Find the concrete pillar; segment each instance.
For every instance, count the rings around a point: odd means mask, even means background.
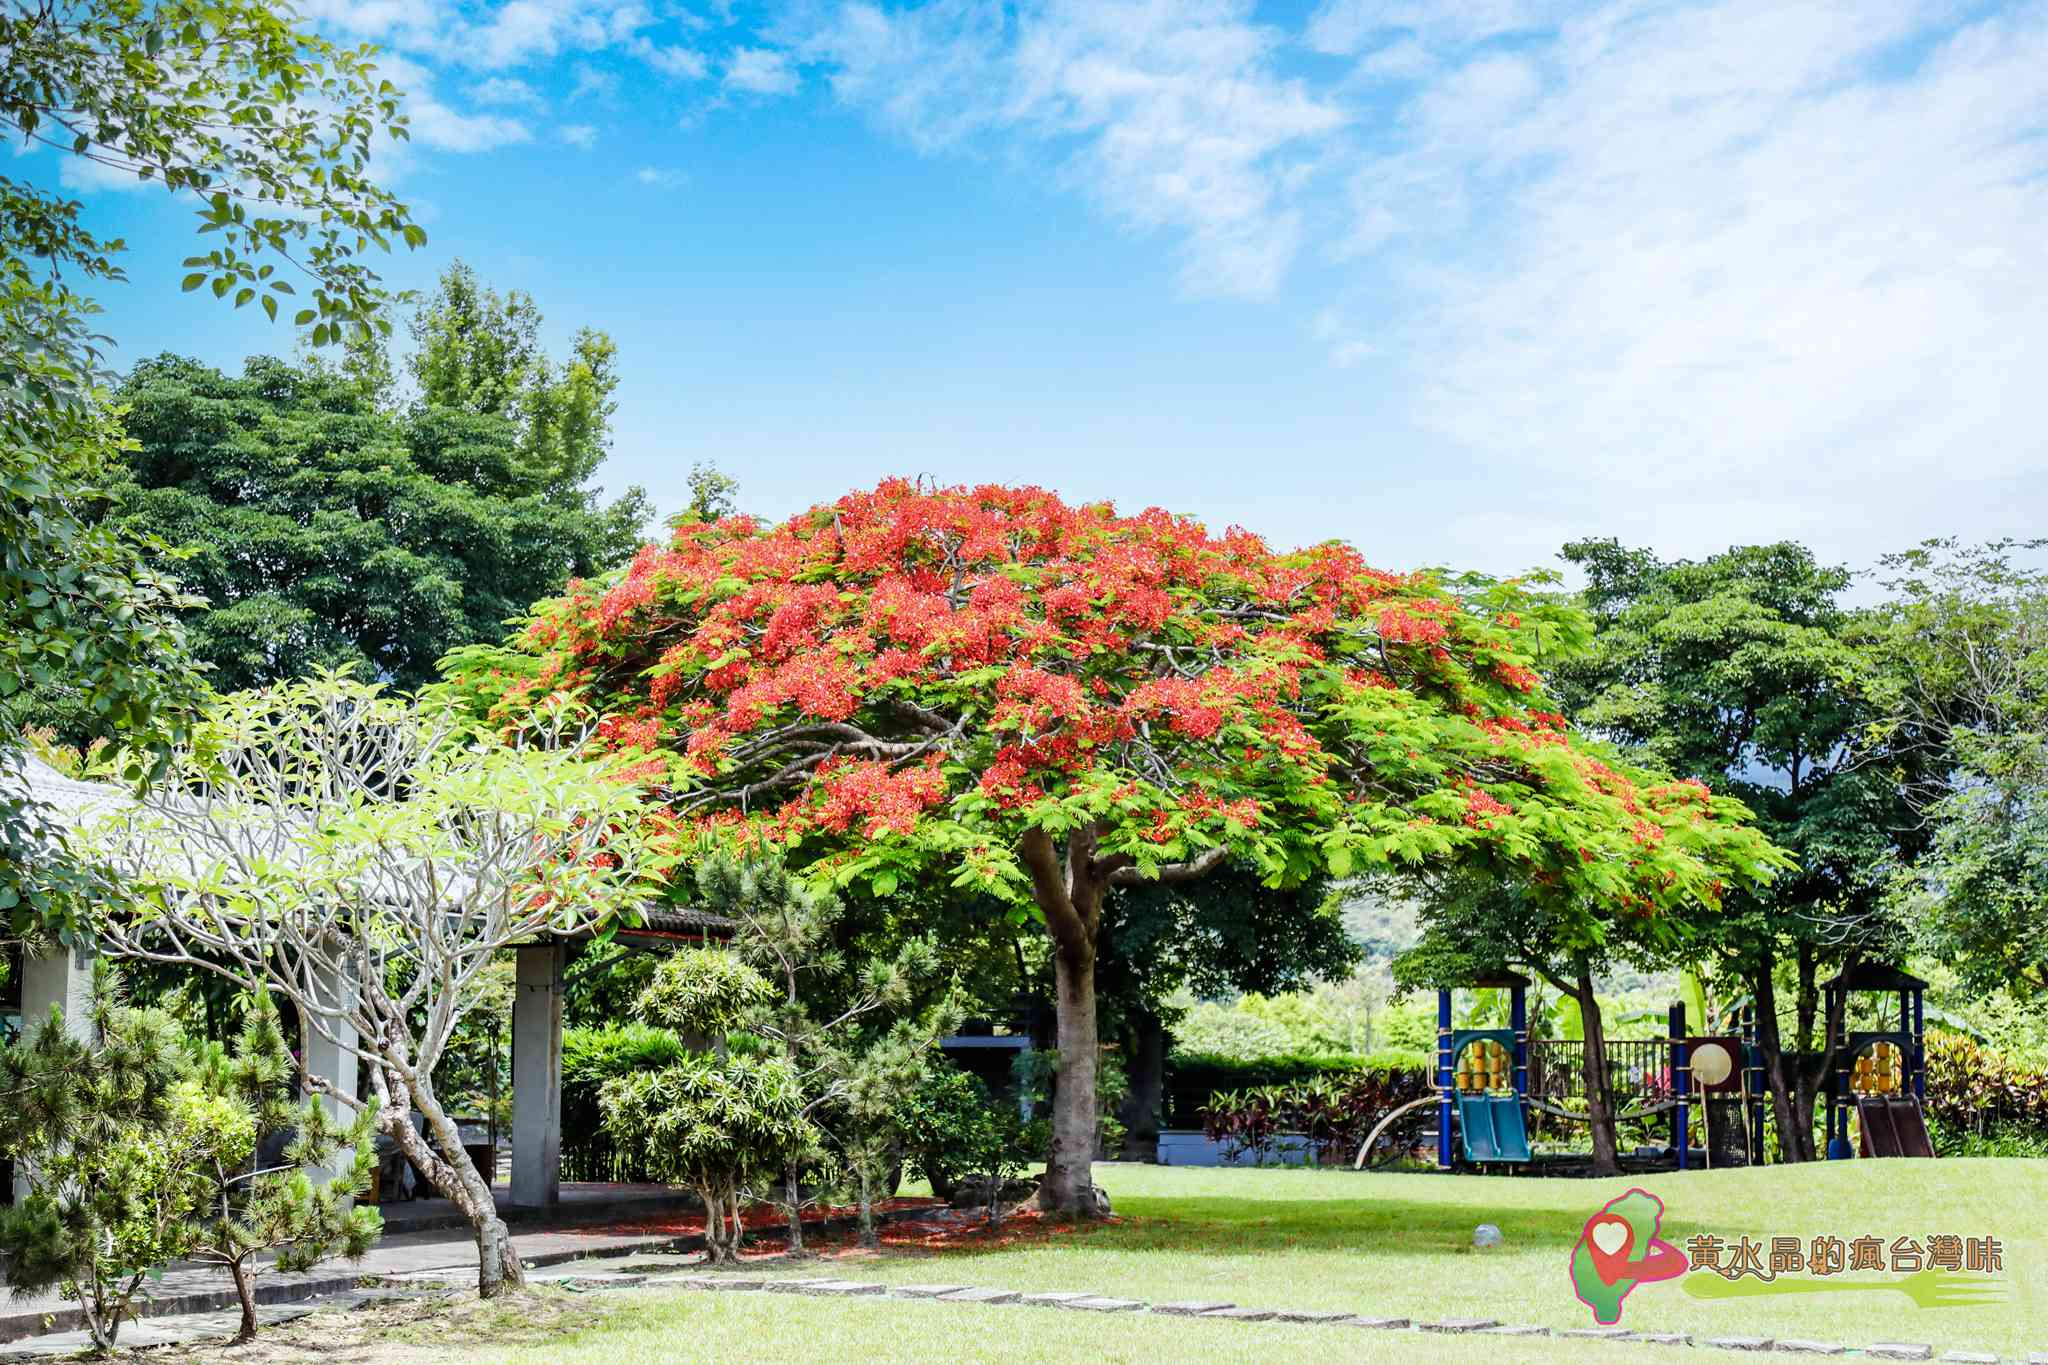
[[[52,1005],[62,1008],[65,1031],[77,1038],[89,1034],[93,955],[85,949],[64,949],[59,945],[49,957],[25,957],[22,968],[21,991],[21,1029],[24,1037],[46,1025]],[[26,1179],[16,1174],[13,1195],[17,1204],[29,1193]]]
[[[322,1022],[328,1032],[324,1034],[307,1021],[301,1020],[301,1041],[303,1065],[308,1075],[323,1078],[333,1089],[322,1096],[322,1103],[332,1121],[344,1125],[354,1121],[355,1109],[343,1099],[354,1100],[358,1095],[360,1059],[353,1050],[358,1038],[355,1029],[345,1021],[323,1015]],[[312,982],[316,1003],[345,1010],[353,1006],[354,983],[348,977],[324,972]],[[319,1184],[346,1170],[354,1158],[353,1148],[337,1148],[331,1168],[311,1168],[308,1173]]]
[[[522,1207],[554,1207],[560,1200],[562,1006],[565,951],[560,943],[543,943],[518,947],[512,1042],[513,1098],[511,1204]]]

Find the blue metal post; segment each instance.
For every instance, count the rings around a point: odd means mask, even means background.
[[[1453,1061],[1451,1050],[1452,995],[1448,988],[1439,991],[1438,1018],[1438,1053],[1437,1080],[1440,1098],[1439,1102],[1438,1169],[1449,1171],[1453,1165],[1452,1121],[1453,1109]]]
[[[1528,1054],[1529,1032],[1525,988],[1518,985],[1511,987],[1511,1025],[1514,1037],[1513,1052],[1513,1084],[1522,1111],[1525,1133],[1529,1126],[1528,1101]]]
[[[1764,1145],[1764,1105],[1763,1098],[1767,1085],[1761,1055],[1755,1045],[1755,1012],[1753,1005],[1744,1011],[1742,1033],[1744,1052],[1744,1065],[1749,1074],[1750,1082],[1747,1088],[1749,1100],[1747,1120],[1751,1128],[1751,1150],[1757,1165],[1766,1164]]]
[[[1924,1106],[1925,1097],[1924,997],[1921,990],[1915,989],[1912,993],[1912,1021],[1911,1036],[1912,1042],[1913,1086],[1915,1098]]]
[[[1688,1051],[1685,1039],[1686,1029],[1685,1007],[1682,1001],[1672,1004],[1669,1014],[1669,1029],[1672,1042],[1672,1081],[1676,1103],[1673,1121],[1673,1137],[1679,1171],[1688,1170],[1689,1126],[1689,1108],[1687,1101],[1690,1080]]]

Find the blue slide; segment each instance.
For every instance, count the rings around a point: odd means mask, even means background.
[[[1459,1095],[1457,1102],[1458,1128],[1465,1158],[1468,1162],[1527,1162],[1532,1158],[1521,1102],[1515,1095]]]

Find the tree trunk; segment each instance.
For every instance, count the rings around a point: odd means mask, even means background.
[[[1149,1010],[1139,1007],[1131,1011],[1133,1016],[1130,1089],[1118,1115],[1127,1130],[1123,1154],[1124,1160],[1148,1160],[1156,1158],[1163,1090],[1167,1032],[1163,1022]]]
[[[228,1264],[241,1310],[241,1323],[233,1343],[245,1343],[254,1339],[258,1330],[258,1320],[252,1280],[245,1261],[238,1258]]]
[[[874,1166],[869,1160],[863,1159],[858,1166],[858,1195],[859,1205],[858,1228],[858,1244],[865,1249],[879,1249],[879,1238],[874,1215]]]
[[[1059,1069],[1052,1116],[1053,1138],[1040,1205],[1049,1212],[1068,1217],[1094,1217],[1092,1165],[1098,1130],[1096,1073],[1099,1051],[1092,945],[1076,948],[1056,943],[1054,955]]]
[[[469,1221],[479,1254],[479,1297],[488,1298],[525,1285],[523,1266],[505,1223],[499,1216],[489,1187],[464,1152],[458,1130],[436,1102],[409,1086],[410,1096],[433,1134],[433,1150],[414,1128],[404,1110],[393,1107],[381,1125],[391,1135],[405,1154]]]
[[[1586,1090],[1593,1151],[1593,1171],[1596,1176],[1619,1175],[1618,1143],[1614,1121],[1605,1052],[1604,1023],[1595,993],[1590,965],[1582,958],[1576,965],[1576,995],[1583,1027]]]
[[[1755,968],[1751,983],[1756,1013],[1756,1042],[1765,1064],[1765,1076],[1772,1100],[1773,1114],[1779,1138],[1780,1160],[1788,1164],[1812,1160],[1810,1110],[1805,1127],[1800,1127],[1798,1106],[1794,1097],[1793,1067],[1783,1050],[1778,1020],[1773,961],[1767,957],[1760,967]]]
[[[793,1161],[786,1166],[785,1171],[788,1223],[788,1255],[797,1256],[805,1255],[802,1222],[802,1207],[803,1199],[800,1182],[800,1169]]]

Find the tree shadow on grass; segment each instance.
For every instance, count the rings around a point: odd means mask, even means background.
[[[1116,1219],[1106,1224],[1060,1224],[1034,1216],[1013,1217],[1000,1230],[956,1229],[946,1236],[918,1238],[906,1226],[901,1245],[885,1233],[891,1251],[971,1257],[1040,1247],[1112,1253],[1158,1251],[1227,1257],[1292,1252],[1374,1252],[1428,1255],[1470,1254],[1474,1226],[1485,1221],[1500,1228],[1511,1251],[1568,1253],[1597,1203],[1584,1210],[1497,1208],[1482,1198],[1435,1201],[1406,1198],[1272,1199],[1216,1197],[1126,1198]]]

